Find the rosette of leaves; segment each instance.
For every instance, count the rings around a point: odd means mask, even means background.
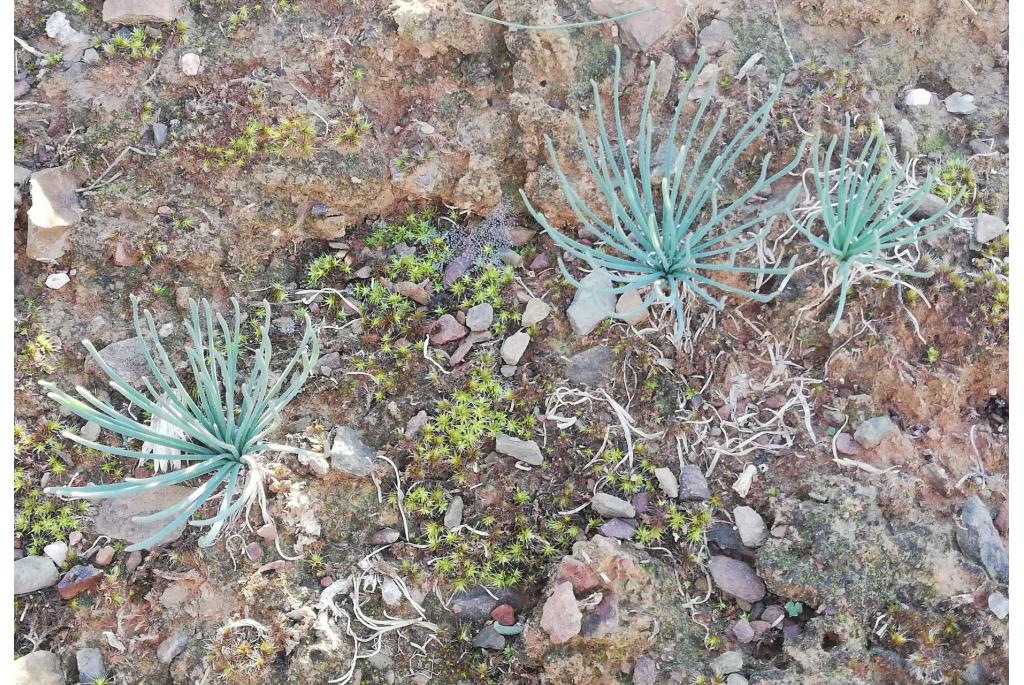
[[[854,159],[850,159],[851,121],[847,116],[838,167],[832,170],[833,157],[838,143],[838,135],[833,135],[826,149],[822,151],[820,131],[815,137],[812,156],[814,188],[819,208],[802,221],[790,214],[791,219],[814,246],[835,260],[836,268],[835,279],[840,291],[836,311],[828,332],[833,332],[840,322],[850,288],[856,279],[854,271],[857,264],[872,268],[873,272],[908,277],[928,277],[932,273],[908,268],[905,256],[899,254],[900,248],[917,244],[950,229],[961,218],[949,216],[949,210],[959,199],[959,194],[934,212],[921,216],[919,207],[937,179],[932,173],[909,195],[900,191],[905,176],[894,162],[880,121],[875,124],[860,154]],[[821,236],[814,232],[819,220],[823,230]]]
[[[212,545],[224,527],[258,502],[264,510],[264,469],[258,457],[268,450],[295,452],[304,451],[267,441],[280,424],[282,410],[298,394],[320,355],[317,333],[306,316],[305,330],[296,352],[278,375],[271,372],[270,307],[264,304],[265,320],[259,329],[260,339],[247,374],[242,374],[242,317],[237,300],[232,299],[235,319],[231,325],[203,299],[201,306],[190,299],[191,320],[185,325],[191,344],[183,348],[192,378],[194,392],[187,391],[158,335],[152,314],[147,309],[140,318],[138,297],[131,296],[134,323],[150,374],[141,381],[146,392],[140,391],[115,371],[86,339],[82,344],[110,380],[108,385],[138,409],[151,414],[150,425],[138,421],[126,410],[119,410],[78,385],[76,398],[48,382],[41,382],[49,397],[75,414],[121,437],[122,446],[103,444],[66,431],[66,438],[95,450],[117,456],[161,463],[168,471],[143,478],[127,478],[118,483],[46,488],[47,493],[77,498],[145,497],[148,492],[171,485],[199,481],[192,493],[164,510],[132,519],[138,523],[167,522],[157,533],[126,548],[130,551],[148,549],[168,537],[169,533],[186,521],[191,525],[210,528],[200,540],[200,546]],[[219,497],[219,504],[208,518],[195,517],[200,508]]]
[[[715,298],[710,289],[767,302],[779,292],[760,293],[721,282],[720,273],[786,277],[792,273],[793,263],[779,267],[738,265],[736,257],[763,239],[771,218],[786,211],[796,196],[795,190],[783,202],[761,205],[751,210],[749,200],[794,169],[802,155],[802,147],[793,160],[769,176],[770,154],[763,158],[757,178],[728,202],[720,203],[720,192],[740,158],[765,129],[781,86],[781,78],[767,98],[726,143],[718,138],[729,110],[723,107],[708,128],[705,117],[715,91],[714,78],[705,87],[688,126],[683,123],[683,112],[705,63],[704,51],[679,94],[668,130],[660,145],[654,146],[656,123],[650,110],[655,84],[655,64],[651,63],[637,131],[632,140],[627,136],[620,108],[620,52],[616,45],[613,91],[612,131],[605,123],[605,109],[595,81],[591,81],[597,129],[596,140],[592,143],[577,115],[578,137],[587,166],[606,205],[604,214],[586,204],[561,168],[550,136],[544,139],[561,191],[578,220],[603,245],[591,246],[561,233],[521,193],[528,210],[561,249],[610,275],[614,294],[653,285],[643,307],[667,300],[676,314],[674,337],[678,342],[686,332],[682,301],[688,292],[721,310],[725,299]],[[581,287],[559,258],[562,273],[574,286]],[[618,316],[629,317],[635,312],[622,312]]]

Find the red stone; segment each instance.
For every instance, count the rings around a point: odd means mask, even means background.
[[[57,585],[58,592],[63,599],[70,600],[81,593],[98,585],[104,576],[103,572],[90,565],[76,565],[69,570]]]
[[[500,604],[491,611],[490,615],[492,619],[505,626],[509,626],[514,625],[516,621],[515,616],[515,611],[513,607],[507,604]]]
[[[567,556],[562,558],[556,573],[556,583],[568,581],[572,584],[574,593],[581,594],[600,586],[600,580],[592,568],[583,562],[571,556]]]

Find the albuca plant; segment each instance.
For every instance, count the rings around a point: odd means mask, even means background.
[[[749,199],[795,168],[803,152],[802,148],[792,161],[768,177],[770,154],[764,157],[758,178],[723,207],[718,205],[721,187],[735,164],[765,128],[781,82],[724,146],[718,140],[728,110],[722,108],[708,132],[703,120],[714,93],[714,78],[706,85],[684,138],[680,129],[682,113],[706,61],[703,52],[681,91],[665,140],[658,148],[653,145],[655,122],[649,109],[655,85],[655,66],[652,61],[634,146],[627,139],[620,109],[620,52],[616,45],[613,84],[614,131],[609,132],[596,82],[592,86],[598,133],[595,152],[578,116],[577,131],[585,160],[605,202],[610,223],[583,201],[561,168],[549,135],[544,139],[563,194],[581,224],[604,243],[605,249],[591,247],[562,233],[531,205],[525,193],[520,191],[529,211],[555,242],[568,253],[609,274],[614,294],[653,285],[643,306],[666,301],[674,308],[676,318],[674,336],[676,342],[685,335],[684,297],[691,292],[720,310],[725,303],[707,291],[711,288],[764,302],[772,299],[778,291],[762,294],[721,282],[716,276],[719,272],[765,276],[791,274],[792,267],[743,266],[736,263],[736,256],[761,240],[769,227],[769,219],[786,211],[796,194],[791,194],[786,201],[745,213]],[[576,287],[581,287],[559,259],[562,272]],[[635,147],[637,172],[629,151]]]
[[[245,511],[246,521],[253,504],[258,503],[267,518],[263,488],[265,470],[257,456],[268,450],[298,453],[305,451],[266,441],[279,425],[283,408],[296,396],[319,358],[318,336],[307,315],[304,335],[295,354],[279,375],[271,375],[272,348],[269,335],[270,317],[269,305],[264,305],[265,319],[252,367],[244,381],[240,375],[241,329],[242,315],[235,299],[233,327],[203,299],[202,314],[196,301],[190,301],[191,321],[185,324],[192,344],[183,348],[194,380],[194,393],[188,393],[160,340],[150,311],[144,313],[147,342],[136,296],[132,296],[133,319],[142,351],[158,390],[147,376],[142,380],[148,395],[136,389],[106,362],[87,339],[83,343],[93,359],[110,378],[110,386],[135,406],[153,417],[148,426],[94,396],[80,385],[75,388],[81,400],[57,388],[52,382],[41,382],[48,396],[75,414],[121,436],[124,446],[105,445],[65,431],[66,438],[104,453],[160,463],[168,472],[112,484],[46,488],[46,492],[62,496],[96,499],[139,496],[156,489],[205,477],[192,494],[161,511],[132,519],[139,524],[170,520],[155,534],[128,547],[129,551],[149,548],[166,538],[171,531],[192,517],[224,485],[216,513],[207,518],[190,520],[190,525],[211,528],[199,541],[203,547],[213,543],[223,528]]]
[[[849,159],[851,123],[848,116],[837,170],[832,169],[833,154],[838,142],[838,136],[833,136],[826,150],[822,152],[819,131],[813,146],[813,176],[818,205],[800,222],[790,212],[790,218],[816,247],[832,258],[836,264],[833,286],[826,291],[826,295],[838,287],[840,291],[838,305],[828,332],[833,332],[840,322],[850,287],[860,278],[872,275],[926,277],[932,273],[915,271],[910,268],[917,259],[902,252],[900,248],[917,244],[952,227],[959,220],[959,216],[951,218],[938,228],[922,233],[948,215],[950,209],[959,199],[959,193],[940,209],[920,219],[912,218],[936,180],[932,174],[912,193],[902,191],[904,175],[893,160],[880,122],[876,123],[860,155],[854,160]],[[824,227],[824,235],[820,237],[812,230],[819,218]]]

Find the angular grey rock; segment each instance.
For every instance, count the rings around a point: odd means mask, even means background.
[[[918,136],[913,126],[908,119],[904,118],[897,123],[897,134],[901,153],[905,156],[910,157],[915,157],[918,153]]]
[[[13,665],[13,685],[68,685],[60,658],[52,652],[44,650],[38,650],[14,660]]]
[[[679,484],[679,499],[686,501],[706,501],[710,496],[710,491],[705,477],[700,468],[693,464],[685,464],[680,471]]]
[[[59,579],[59,575],[56,566],[50,558],[43,556],[27,556],[15,561],[13,565],[13,579],[14,595],[21,595],[26,594],[55,585]]]
[[[136,523],[132,521],[133,517],[156,513],[177,503],[193,494],[194,488],[176,485],[148,491],[145,497],[130,497],[103,499],[98,503],[94,521],[97,534],[107,536],[114,540],[119,540],[131,543],[139,542],[159,532],[168,521],[158,521],[147,523]],[[166,544],[180,538],[186,527],[186,523],[182,523],[168,534],[159,544]]]
[[[886,438],[897,433],[899,429],[887,415],[884,415],[871,418],[861,423],[856,430],[854,434],[854,438],[860,445],[866,449],[873,449],[883,442]]]
[[[151,375],[143,350],[143,340],[137,336],[127,339],[112,343],[99,350],[99,355],[104,361],[109,366],[128,383],[134,387],[142,387],[143,379]],[[84,367],[86,373],[106,378],[106,374],[90,356],[86,361]]]
[[[97,648],[84,648],[76,650],[76,660],[79,678],[79,682],[83,684],[90,685],[96,681],[106,678],[107,670],[103,660],[102,652]]]
[[[706,50],[709,55],[713,55],[722,51],[728,42],[732,40],[734,34],[732,28],[725,22],[714,18],[705,28],[701,30],[698,36],[700,45]]]
[[[524,441],[507,435],[503,433],[499,433],[496,440],[495,450],[503,455],[511,456],[532,466],[540,466],[543,462],[543,456],[539,447],[535,441],[531,440]]]
[[[749,506],[740,506],[735,508],[733,512],[736,525],[740,537],[746,547],[757,548],[764,544],[768,538],[768,530],[762,518],[758,512]]]
[[[968,557],[982,565],[993,579],[1003,583],[1008,582],[1008,556],[1002,541],[995,527],[989,510],[978,496],[974,495],[967,500],[962,508],[960,517],[964,527],[956,527],[956,539],[961,549]]]
[[[919,107],[930,106],[935,100],[934,94],[927,90],[922,88],[914,88],[907,92],[904,98],[904,105],[911,107]]]
[[[309,468],[316,476],[321,477],[326,476],[330,469],[330,465],[325,457],[318,454],[299,453],[297,456],[299,463]]]
[[[374,470],[374,450],[365,443],[357,431],[347,425],[338,428],[334,436],[330,452],[331,467],[338,470],[357,476],[367,476]]]
[[[921,197],[917,204],[911,212],[911,217],[917,219],[924,219],[932,217],[945,209],[948,203],[944,200],[936,195],[929,193]]]
[[[594,495],[590,503],[590,508],[600,515],[609,518],[623,518],[630,519],[636,516],[636,511],[631,503],[622,499],[606,493],[600,492]]]
[[[22,186],[31,179],[32,172],[31,170],[18,165],[14,165],[13,170],[13,181],[14,185],[20,188]]]
[[[480,631],[474,640],[474,646],[481,649],[500,650],[504,648],[506,643],[505,637],[496,632],[493,624],[489,624]]]
[[[946,111],[953,114],[971,114],[977,111],[974,95],[955,92],[947,97],[944,101]]]
[[[443,523],[446,529],[451,530],[461,525],[462,521],[464,506],[463,500],[460,496],[456,496],[450,503],[443,519]]]
[[[660,487],[667,497],[674,499],[679,495],[679,484],[677,479],[671,469],[665,467],[655,469],[654,474],[658,482]]]
[[[76,191],[77,181],[69,171],[62,167],[40,170],[32,174],[30,181],[31,205],[28,214],[28,231],[26,251],[30,258],[40,261],[56,261],[63,256],[67,248],[67,241],[73,229],[80,221],[82,212]]]
[[[640,655],[634,664],[632,677],[633,685],[655,685],[657,677],[657,668],[656,663],[653,659],[646,655]]]
[[[171,23],[182,17],[182,6],[180,0],[105,0],[103,5],[102,16],[104,23],[116,25],[150,24]]]
[[[159,122],[152,123],[153,136],[156,147],[162,147],[166,142],[168,134],[168,128],[166,124]]]
[[[743,667],[743,656],[741,652],[735,651],[728,651],[723,653],[710,662],[710,666],[713,671],[722,675],[727,675],[740,671]]]
[[[387,606],[396,606],[402,602],[404,596],[402,591],[395,581],[395,580],[388,576],[385,576],[381,582],[381,593],[382,599]]]
[[[187,646],[189,638],[188,632],[183,629],[179,629],[169,637],[162,641],[158,647],[157,652],[158,659],[165,664],[169,664],[178,656],[183,653]]]
[[[999,218],[985,213],[977,214],[975,222],[975,238],[978,243],[985,244],[997,238],[1007,231],[1007,225]]]
[[[1001,620],[1005,619],[1008,615],[1010,607],[1008,598],[1000,592],[996,591],[990,594],[988,598],[988,608]]]
[[[426,425],[428,421],[428,416],[425,410],[421,410],[407,422],[404,432],[405,437],[412,438],[418,435]]]
[[[88,48],[83,52],[82,61],[87,64],[96,64],[99,60],[99,55],[97,50],[93,48]]]
[[[567,315],[574,332],[579,336],[584,336],[588,334],[610,314],[614,312],[616,300],[615,294],[611,292],[613,284],[608,274],[604,270],[596,269],[580,281],[580,286],[577,290],[572,303],[567,310]]]
[[[528,327],[537,324],[548,316],[551,310],[550,306],[542,300],[534,297],[527,302],[521,317],[521,326]]]
[[[525,352],[531,340],[529,335],[524,331],[519,331],[506,339],[501,346],[500,353],[503,360],[507,365],[517,365]]]
[[[751,603],[759,601],[764,597],[766,590],[765,584],[748,564],[742,561],[724,556],[716,555],[711,557],[708,563],[708,568],[716,586],[723,592]]]
[[[608,346],[600,345],[580,352],[569,358],[566,371],[567,378],[572,385],[579,386],[601,387],[610,382],[615,373],[614,353]]]
[[[54,564],[59,567],[64,564],[67,558],[69,549],[68,544],[63,541],[55,541],[45,546],[43,550],[44,555],[53,561]]]
[[[84,44],[88,43],[89,39],[88,36],[74,29],[68,20],[64,12],[57,11],[53,13],[48,17],[45,25],[45,29],[48,36],[55,39],[60,45],[65,47]]]
[[[466,324],[471,331],[478,332],[483,331],[488,329],[492,323],[494,314],[493,307],[490,303],[485,302],[477,305],[469,309],[466,313]]]
[[[746,618],[742,618],[733,625],[732,630],[733,634],[736,638],[736,640],[742,644],[746,644],[752,641],[755,636],[755,632],[750,623]]]
[[[571,582],[565,581],[554,586],[554,590],[543,606],[540,626],[549,636],[552,644],[562,644],[579,634],[582,627],[582,615],[577,605]]]
[[[599,532],[602,536],[617,539],[633,539],[635,536],[637,525],[634,519],[612,518],[603,523],[599,528]]]
[[[734,673],[729,675],[726,681],[726,685],[749,685],[749,682],[747,678],[737,673]]]
[[[459,591],[454,594],[449,606],[451,612],[458,618],[473,621],[483,621],[489,619],[493,609],[500,604],[510,604],[517,612],[523,608],[522,598],[510,591],[497,591],[493,592],[497,599],[487,590],[483,588],[475,588],[467,591]]]
[[[985,155],[992,153],[994,150],[994,141],[991,139],[987,140],[973,139],[968,142],[968,146],[974,154]]]
[[[101,427],[96,422],[88,421],[79,431],[79,436],[90,441],[95,441],[100,437]]]

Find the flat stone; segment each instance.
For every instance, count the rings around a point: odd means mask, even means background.
[[[911,107],[921,107],[931,105],[935,97],[933,93],[923,88],[914,88],[907,92],[904,98],[904,105]]]
[[[466,313],[466,324],[471,331],[478,332],[487,330],[492,324],[494,315],[493,306],[489,303],[484,302],[469,309]]]
[[[713,55],[722,51],[725,47],[733,38],[733,31],[727,23],[717,19],[713,19],[698,35],[699,42],[709,55]]]
[[[425,410],[421,410],[407,422],[404,432],[405,437],[409,438],[413,438],[420,434],[428,421],[428,415]]]
[[[74,29],[68,20],[64,12],[58,11],[51,14],[47,19],[45,26],[47,36],[56,39],[59,44],[66,47],[89,42],[88,36]]]
[[[975,96],[970,94],[964,94],[957,91],[945,98],[944,103],[946,111],[953,114],[971,114],[977,111],[977,107],[975,103]]]
[[[83,438],[90,441],[95,441],[99,438],[101,431],[101,427],[96,422],[89,421],[79,430],[78,435]]]
[[[188,632],[183,629],[179,629],[170,636],[162,641],[157,649],[157,656],[160,661],[165,664],[169,664],[178,656],[183,653],[187,646],[189,638]]]
[[[461,525],[462,521],[464,506],[463,499],[459,496],[455,496],[450,503],[443,519],[443,523],[447,530],[451,530]]]
[[[76,565],[67,572],[57,585],[58,592],[62,599],[69,600],[77,596],[83,592],[94,587],[100,583],[104,576],[103,572],[90,565]]]
[[[540,448],[536,442],[532,440],[523,440],[509,436],[503,433],[499,433],[496,439],[495,450],[502,454],[516,458],[518,460],[533,466],[540,466],[543,462],[543,457]]]
[[[1010,607],[1008,598],[1000,592],[996,591],[990,594],[988,598],[988,607],[996,617],[1002,620],[1008,616]]]
[[[638,325],[649,319],[649,309],[644,304],[643,298],[637,290],[630,290],[623,293],[618,297],[615,308],[615,312],[621,320],[632,325]]]
[[[330,462],[333,469],[342,471],[357,476],[367,476],[373,471],[375,451],[366,444],[356,430],[346,425],[338,428],[334,436],[330,453]]]
[[[854,434],[854,438],[860,445],[866,449],[873,449],[879,445],[888,437],[897,433],[899,429],[887,415],[884,415],[871,418],[861,423],[856,430]]]
[[[676,0],[614,0],[590,0],[590,9],[600,17],[614,17],[638,10],[653,8],[653,11],[616,22],[617,27],[630,47],[647,52],[661,40],[671,34],[687,15],[687,5]]]
[[[430,342],[434,345],[441,345],[461,339],[466,336],[468,332],[467,328],[460,323],[450,314],[445,314],[439,319],[435,325],[434,332],[430,334]]]
[[[171,23],[182,17],[182,6],[180,0],[105,0],[103,5],[102,16],[104,23],[115,25],[153,24]]]
[[[88,48],[83,52],[82,61],[87,64],[94,64],[99,62],[99,54],[97,50],[93,48]]]
[[[836,437],[835,444],[837,452],[844,455],[853,456],[861,454],[864,450],[859,443],[848,432],[843,432]]]
[[[28,231],[26,253],[30,258],[40,261],[56,261],[63,256],[67,248],[67,240],[83,215],[76,191],[77,179],[62,166],[34,172],[30,179],[30,190],[31,204],[28,213]]]
[[[388,606],[394,607],[399,605],[404,600],[404,594],[394,579],[385,575],[381,583],[381,594],[383,602]]]
[[[599,493],[594,495],[590,503],[590,508],[600,515],[609,518],[632,518],[636,516],[636,511],[632,504],[622,499],[606,493]]]
[[[140,551],[137,550],[130,553],[126,561],[126,571],[130,574],[136,570],[141,564],[143,559]]]
[[[580,352],[569,358],[566,371],[567,378],[572,385],[580,387],[601,387],[607,385],[615,374],[615,366],[614,353],[608,346],[600,345]]]
[[[726,685],[749,685],[749,682],[747,678],[737,673],[734,673],[729,675],[726,681]]]
[[[921,197],[917,204],[911,212],[911,218],[920,219],[925,219],[930,218],[947,210],[947,202],[935,194],[929,193]]]
[[[710,666],[711,670],[721,675],[727,675],[740,671],[743,667],[743,656],[741,652],[735,651],[728,651],[723,653],[710,662]]]
[[[426,305],[430,303],[430,295],[424,287],[416,283],[408,281],[395,282],[395,291],[404,297],[408,298],[421,305]]]
[[[733,514],[739,535],[745,546],[752,548],[758,548],[768,540],[768,530],[762,518],[758,512],[749,506],[739,506],[734,509]]]
[[[13,565],[13,584],[15,596],[26,594],[52,586],[58,582],[59,574],[53,560],[45,556],[27,556],[15,561]]]
[[[968,146],[974,154],[985,155],[991,154],[994,150],[994,142],[991,140],[972,139],[968,142]]]
[[[152,514],[176,504],[194,493],[194,488],[177,485],[172,485],[146,492],[146,497],[126,497],[105,499],[98,502],[94,521],[97,535],[107,535],[113,540],[120,540],[131,544],[139,542],[159,532],[169,522],[165,520],[146,523],[137,523],[132,521],[133,517]],[[178,540],[187,526],[182,523],[157,544],[162,545]]]
[[[527,302],[521,317],[521,326],[528,327],[537,324],[548,316],[552,307],[542,300],[534,297]]]
[[[764,597],[766,590],[764,583],[747,563],[726,556],[715,555],[710,558],[708,568],[716,585],[721,591],[738,598],[751,603],[759,601]]]
[[[691,464],[685,464],[680,471],[679,484],[679,498],[686,501],[706,501],[710,496],[710,491],[705,476],[698,466]]]
[[[472,621],[483,621],[488,619],[494,608],[500,604],[508,604],[518,611],[522,609],[523,605],[522,598],[510,591],[493,591],[493,595],[483,588],[475,588],[467,591],[455,593],[449,605],[451,613],[461,619]]]
[[[729,551],[742,552],[746,549],[735,527],[725,522],[714,522],[709,528],[707,534],[708,542],[714,544],[722,551]]]
[[[555,582],[559,583],[567,581],[571,583],[574,593],[582,595],[600,586],[600,580],[593,568],[588,564],[572,556],[565,556],[560,561],[555,574]]]
[[[968,557],[982,565],[993,579],[1003,583],[1008,582],[1008,556],[1002,541],[995,527],[989,510],[978,496],[974,495],[965,502],[960,515],[963,526],[956,529],[956,539],[961,549]]]
[[[38,650],[13,660],[13,685],[68,685],[60,658],[52,652],[45,650]]]
[[[678,497],[679,491],[679,485],[678,480],[670,468],[661,467],[654,470],[654,475],[658,482],[660,487],[667,497],[674,499]]]
[[[504,363],[510,365],[517,365],[525,352],[531,340],[529,335],[524,331],[519,331],[506,339],[501,346],[500,353]]]
[[[611,292],[613,284],[609,275],[604,271],[599,269],[592,272],[580,281],[580,286],[577,290],[572,303],[567,310],[567,315],[574,331],[577,336],[584,336],[588,334],[611,313],[614,312],[616,300],[615,294]]]
[[[400,535],[399,531],[393,528],[383,528],[369,538],[369,542],[374,545],[391,544],[398,541],[400,539]]]
[[[579,634],[582,626],[582,614],[577,605],[571,582],[563,582],[555,585],[554,590],[543,606],[540,625],[548,634],[552,644],[562,644]]]
[[[107,566],[112,562],[115,552],[114,546],[106,545],[97,552],[93,561],[97,565],[103,567]]]
[[[20,187],[30,180],[32,173],[30,169],[15,164],[13,167],[13,182],[15,186]]]
[[[752,641],[755,636],[755,632],[748,620],[746,618],[742,618],[733,625],[732,630],[733,634],[738,642],[742,644],[746,644]]]
[[[504,648],[506,644],[506,638],[495,631],[493,624],[489,624],[482,629],[477,635],[474,640],[474,646],[481,649],[500,650]]]
[[[199,55],[190,52],[182,55],[179,61],[179,68],[184,75],[192,77],[198,75],[201,67],[201,59]]]
[[[999,218],[989,214],[983,213],[977,215],[975,222],[975,238],[978,243],[985,244],[999,237],[1007,231],[1007,225]]]
[[[656,662],[651,658],[645,655],[641,655],[636,661],[633,668],[632,679],[633,685],[655,685],[657,677],[657,669]]]
[[[140,388],[143,384],[143,378],[151,376],[151,371],[146,360],[143,348],[143,340],[138,337],[134,337],[112,343],[97,351],[99,355],[107,365],[125,381],[133,387]],[[106,374],[91,356],[85,362],[84,369],[86,373],[106,379]]]
[[[781,622],[785,617],[785,612],[782,606],[776,605],[768,605],[762,613],[760,619],[766,622],[773,627]]]
[[[59,567],[64,564],[67,558],[69,549],[68,544],[62,541],[56,541],[47,545],[42,549],[45,556],[52,560],[55,565]]]
[[[80,683],[92,685],[95,681],[105,679],[107,674],[107,670],[103,660],[102,652],[97,648],[84,648],[76,650],[76,658],[79,680]]]
[[[602,524],[599,528],[599,533],[603,536],[618,539],[634,539],[637,525],[635,520],[619,518],[612,518]]]

